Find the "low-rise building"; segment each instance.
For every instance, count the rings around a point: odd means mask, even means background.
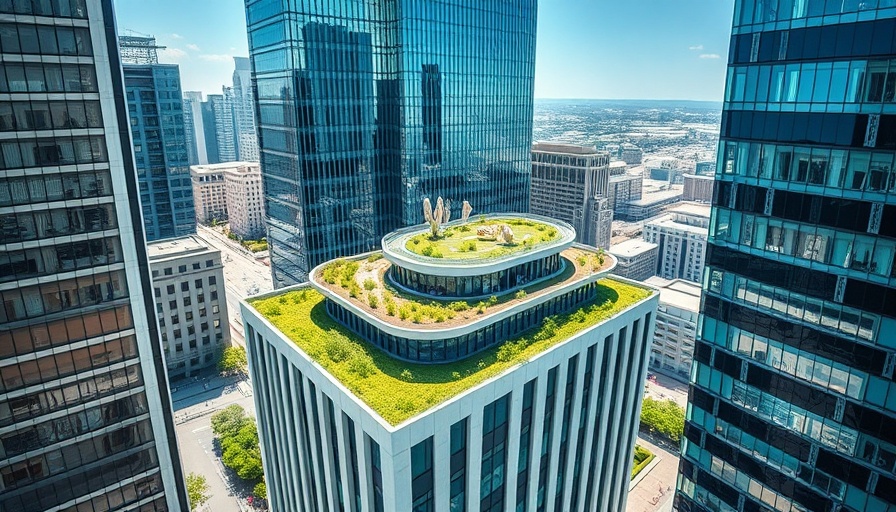
[[[643,158],[643,150],[634,144],[626,143],[621,145],[620,156],[621,160],[625,161],[628,165],[641,165]]]
[[[631,239],[624,242],[611,246],[608,252],[614,256],[618,262],[613,274],[635,280],[642,281],[654,275],[658,254],[658,246],[642,239]]]
[[[618,171],[618,165],[615,169],[611,169],[611,174],[608,185],[608,190],[609,208],[614,211],[614,214],[618,214],[621,206],[631,201],[640,199],[642,196],[644,167],[637,167],[626,170],[619,174],[613,174]]]
[[[198,371],[216,364],[223,349],[230,345],[230,331],[226,301],[225,285],[220,251],[211,248],[208,243],[199,236],[194,235],[157,241],[147,245],[150,266],[152,273],[157,316],[169,379],[193,376]]]
[[[612,160],[609,165],[609,172],[611,177],[625,174],[628,168],[628,164],[623,161],[619,160]]]
[[[191,178],[197,223],[208,224],[216,221],[220,222],[226,221],[228,217],[226,185],[224,179],[224,170],[229,164],[212,164],[191,166]]]
[[[532,171],[529,212],[536,214],[553,217],[572,224],[577,231],[577,242],[606,249],[610,244],[613,215],[607,198],[609,177],[609,154],[597,151],[595,147],[556,143],[535,143],[532,149]]]
[[[701,285],[679,279],[669,280],[656,276],[648,279],[644,283],[660,289],[660,301],[656,317],[656,324],[649,362],[651,368],[687,383],[693,358],[701,295]]]
[[[692,201],[704,203],[711,203],[713,194],[714,182],[714,177],[710,175],[696,175],[685,174],[683,177],[683,188],[682,201]]]
[[[615,212],[619,219],[633,222],[642,221],[656,216],[662,213],[671,205],[681,201],[682,195],[681,185],[672,188],[643,195],[641,198],[633,200],[618,206]]]
[[[703,175],[714,176],[716,169],[716,161],[698,161],[695,165],[695,174],[699,175]]]
[[[260,165],[256,162],[233,162],[228,164],[221,164],[223,168],[226,191],[226,197],[228,217],[230,231],[235,235],[243,239],[255,240],[264,237],[265,229],[264,200]]]
[[[701,282],[705,259],[711,206],[693,203],[685,203],[668,210],[667,214],[646,223],[644,227],[644,240],[658,245],[658,256],[655,274],[666,279],[683,279],[694,282]]]

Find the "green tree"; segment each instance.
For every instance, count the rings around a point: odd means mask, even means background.
[[[186,481],[191,510],[197,510],[203,503],[207,502],[210,498],[209,490],[210,488],[205,477],[194,473],[187,474]]]
[[[247,369],[247,356],[244,347],[234,346],[223,349],[221,357],[218,363],[218,369],[222,374],[245,373]]]
[[[685,417],[684,410],[672,400],[658,400],[648,397],[643,400],[640,420],[642,425],[668,438],[674,442],[678,442],[683,434]]]
[[[245,411],[240,405],[231,405],[211,416],[210,420],[213,433],[220,438],[227,438],[235,436],[245,424],[252,420],[246,416]]]
[[[233,470],[242,480],[257,480],[263,477],[263,471],[257,426],[255,420],[247,416],[243,408],[237,405],[232,405],[211,416],[211,425],[213,433],[218,437],[222,452],[222,463],[227,467]]]

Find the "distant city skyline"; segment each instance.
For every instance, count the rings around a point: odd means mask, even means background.
[[[670,99],[721,101],[723,91],[733,5],[733,0],[714,2],[683,0],[672,2],[657,0],[634,0],[630,2],[595,2],[591,0],[540,0],[539,5],[535,98],[542,99]],[[160,62],[180,64],[183,91],[201,91],[205,94],[221,94],[221,87],[232,82],[233,56],[248,56],[244,1],[240,0],[193,0],[189,2],[162,0],[147,2],[136,0],[115,0],[120,34],[129,30],[154,36],[167,49],[160,51]]]

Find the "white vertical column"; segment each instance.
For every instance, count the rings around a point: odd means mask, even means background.
[[[473,511],[479,510],[482,496],[480,496],[481,478],[482,451],[483,408],[485,404],[474,404],[469,417],[469,423],[468,432],[470,433],[467,446],[468,450],[468,462],[466,486],[467,510]]]
[[[300,392],[301,375],[295,367],[290,365],[288,377],[291,383],[290,390],[289,402],[296,413],[293,427],[296,434],[296,445],[297,467],[300,473],[301,488],[300,490],[303,509],[310,512],[314,511],[311,495],[313,491],[311,483],[310,468],[311,455],[307,450],[305,440],[309,438],[303,419],[307,417],[307,411],[301,406],[302,402]]]
[[[440,425],[435,425],[435,431],[433,437],[433,485],[435,509],[436,512],[449,512],[450,506],[451,454],[450,436],[452,424],[444,424]],[[456,419],[460,421],[461,417]]]
[[[523,398],[526,380],[522,374],[517,376],[514,388],[511,395],[510,405],[508,411],[508,425],[506,450],[505,477],[506,496],[505,501],[507,510],[515,508],[518,471],[520,438],[519,434],[522,420]]]
[[[351,459],[355,455],[351,453],[348,432],[349,428],[348,423],[344,420],[343,411],[334,404],[333,417],[336,426],[337,438],[335,441],[337,444],[339,455],[340,478],[343,492],[344,509],[352,511],[355,510],[355,494],[353,472],[351,464]]]
[[[544,427],[545,404],[547,393],[549,363],[540,363],[546,365],[539,374],[533,399],[532,418],[532,424],[530,429],[531,441],[529,453],[528,493],[526,510],[536,510],[537,498],[537,487],[538,463],[541,451]]]
[[[339,511],[339,499],[338,488],[335,471],[335,463],[332,451],[332,443],[337,442],[332,438],[328,422],[329,413],[323,398],[323,393],[318,388],[313,399],[318,407],[317,437],[317,441],[321,446],[323,464],[317,467],[323,470],[319,473],[319,478],[325,479],[325,490],[328,499],[329,509],[333,512]]]
[[[616,389],[611,385],[616,377],[616,362],[619,343],[619,333],[615,332],[612,337],[610,344],[610,351],[605,362],[603,380],[609,384],[604,387],[601,399],[602,405],[599,418],[602,425],[611,426],[614,422],[613,411],[609,408]],[[599,433],[597,450],[595,454],[597,460],[592,462],[601,462],[594,465],[595,468],[592,493],[594,497],[591,511],[605,510],[606,503],[600,503],[606,491],[603,481],[607,467],[604,457],[608,439],[612,439],[609,428],[602,428]]]
[[[609,510],[610,495],[615,491],[613,485],[617,478],[617,455],[619,451],[618,440],[620,429],[620,420],[623,411],[625,386],[625,374],[628,370],[628,365],[624,358],[618,364],[614,363],[614,369],[620,370],[611,380],[611,394],[617,399],[608,419],[611,426],[607,441],[608,448],[604,468],[603,476],[599,489],[603,492],[599,493],[601,505],[598,510]],[[626,326],[624,336],[621,330],[616,335],[616,342],[614,350],[614,360],[619,361],[618,354],[626,354],[626,344],[631,331],[631,326]]]
[[[369,498],[372,486],[369,480],[372,466],[370,458],[370,450],[366,440],[367,437],[360,425],[359,419],[354,420],[354,429],[355,445],[357,453],[352,456],[356,457],[358,469],[358,494],[361,500],[361,511],[366,512],[372,510],[372,502]]]
[[[567,505],[571,503],[572,489],[572,483],[577,475],[573,474],[576,455],[581,448],[578,444],[578,428],[582,412],[582,396],[585,384],[585,371],[587,360],[587,343],[585,343],[584,351],[580,352],[575,370],[576,374],[576,380],[573,387],[573,400],[571,404],[571,414],[569,422],[569,433],[567,437],[567,453],[564,471],[564,485],[563,489],[557,489],[557,493],[562,493],[561,502]],[[593,381],[593,371],[591,380]]]
[[[600,384],[603,380],[603,368],[605,364],[603,357],[606,345],[605,336],[601,333],[600,340],[595,347],[591,381],[592,379],[588,408],[588,416],[585,427],[585,436],[583,446],[576,449],[583,450],[580,466],[580,474],[575,477],[580,479],[578,494],[578,504],[577,511],[584,511],[585,503],[585,497],[588,487],[588,474],[592,467],[596,466],[598,461],[591,458],[593,447],[597,440],[594,434],[595,424],[601,420],[600,411],[596,410],[600,395]]]
[[[314,420],[313,405],[317,400],[316,396],[312,395],[308,379],[304,379],[302,388],[306,407],[306,415],[305,419],[308,426],[308,438],[310,442],[310,471],[313,471],[316,477],[315,482],[316,491],[318,498],[318,507],[324,508],[325,496],[329,498],[329,489],[327,485],[325,462],[320,459],[317,449],[317,445],[321,442],[320,424]],[[331,500],[327,499],[327,503]]]
[[[556,497],[557,470],[559,463],[559,452],[564,404],[566,389],[566,380],[568,372],[568,360],[564,360],[559,364],[555,386],[555,390],[553,398],[554,406],[551,422],[551,442],[548,459],[549,464],[546,476],[544,499],[545,509],[553,509],[553,503]]]
[[[278,446],[281,446],[286,465],[283,471],[285,475],[285,482],[290,492],[288,498],[291,503],[292,510],[300,511],[304,510],[301,494],[304,486],[301,480],[301,472],[292,470],[299,467],[297,443],[299,439],[293,419],[296,409],[291,402],[293,388],[289,373],[291,366],[282,355],[278,354],[277,361],[278,376],[280,381],[281,391],[278,395],[281,423],[282,428],[281,433],[282,438]]]

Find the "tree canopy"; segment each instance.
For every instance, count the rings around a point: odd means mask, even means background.
[[[656,400],[647,396],[643,402],[640,419],[641,424],[677,443],[683,434],[685,417],[685,411],[672,400]]]

